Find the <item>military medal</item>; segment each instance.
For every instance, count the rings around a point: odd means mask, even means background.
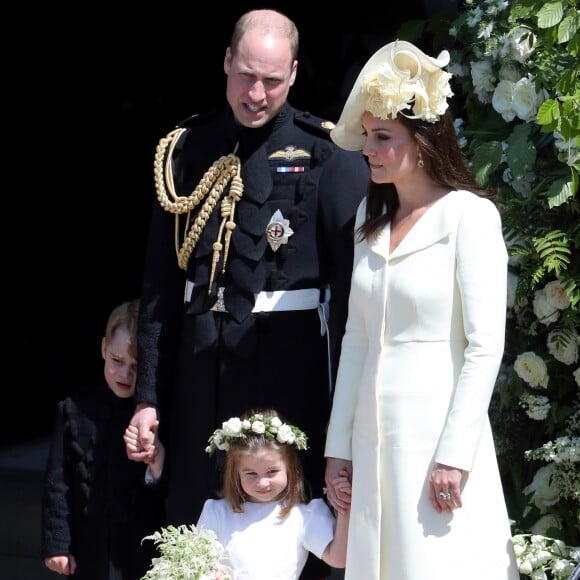
[[[280,210],[276,210],[266,228],[266,234],[268,242],[273,251],[277,251],[282,244],[287,244],[289,237],[294,234],[293,230],[290,227],[288,218],[286,220]]]

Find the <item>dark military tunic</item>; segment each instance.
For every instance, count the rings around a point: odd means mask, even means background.
[[[145,574],[153,556],[157,555],[153,542],[148,541],[141,545],[142,538],[163,526],[163,496],[161,487],[145,485],[145,464],[132,462],[127,458],[123,434],[134,411],[134,400],[118,398],[103,381],[96,385],[89,385],[58,404],[47,468],[42,504],[41,557],[70,554],[76,557],[77,570],[73,578],[88,580],[137,580]]]
[[[210,434],[228,418],[259,407],[275,408],[288,422],[298,425],[309,437],[309,451],[300,453],[307,480],[315,496],[321,495],[325,465],[324,439],[331,401],[329,367],[335,368],[345,323],[352,262],[354,213],[368,186],[369,169],[360,152],[348,153],[334,146],[322,120],[286,105],[275,119],[263,128],[249,129],[238,125],[230,110],[194,117],[184,124],[187,129],[172,152],[173,174],[177,195],[189,196],[204,174],[219,157],[235,152],[242,162],[243,195],[235,210],[235,227],[223,274],[223,251],[215,283],[209,288],[213,244],[217,239],[220,222],[219,206],[211,213],[188,264],[187,272],[178,268],[175,247],[175,215],[154,204],[142,289],[136,400],[159,405],[162,437],[167,441],[168,519],[172,524],[196,523],[205,499],[218,491],[215,460],[204,452]],[[323,333],[319,310],[252,312],[255,294],[266,291],[321,289],[330,288],[329,334]],[[294,232],[276,251],[268,244],[266,229],[278,210]],[[226,312],[212,311],[220,286]],[[191,213],[193,221],[202,203]]]

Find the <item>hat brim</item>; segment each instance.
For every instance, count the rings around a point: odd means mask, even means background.
[[[408,41],[397,40],[386,45],[374,53],[361,70],[352,88],[339,119],[330,134],[332,141],[343,149],[351,151],[362,150],[364,145],[365,137],[362,125],[362,117],[366,109],[366,96],[363,91],[363,83],[366,76],[377,69],[386,59],[390,59],[394,49],[398,52],[410,52],[419,59],[423,68],[431,73],[449,64],[450,56],[447,50],[442,51],[437,58],[430,57]]]

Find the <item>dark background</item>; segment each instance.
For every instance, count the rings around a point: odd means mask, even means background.
[[[0,343],[3,388],[0,409],[0,442],[17,441],[49,432],[56,402],[66,394],[101,373],[100,344],[108,312],[121,301],[138,297],[150,208],[154,200],[152,164],[156,142],[184,118],[224,100],[225,82],[223,59],[234,22],[246,10],[261,6],[248,2],[204,4],[167,2],[136,5],[79,4],[69,9],[51,5],[40,8],[22,4],[5,25],[15,38],[5,52],[4,83],[4,170],[2,224]],[[457,1],[408,0],[404,2],[352,3],[342,10],[333,3],[272,2],[267,6],[283,11],[295,21],[300,33],[299,75],[289,97],[294,106],[335,121],[359,69],[377,48],[395,39],[398,27],[405,21],[457,10]]]

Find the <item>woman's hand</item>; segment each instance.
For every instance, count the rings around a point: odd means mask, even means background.
[[[352,481],[352,461],[343,459],[328,457],[327,462],[325,475],[326,491],[327,497],[330,504],[338,513],[345,514],[350,509],[351,495],[350,486],[345,487],[340,482],[345,478]]]
[[[462,507],[461,490],[462,470],[452,467],[436,463],[433,468],[428,480],[429,486],[429,499],[434,508],[439,513],[444,512],[452,512],[454,509]]]

